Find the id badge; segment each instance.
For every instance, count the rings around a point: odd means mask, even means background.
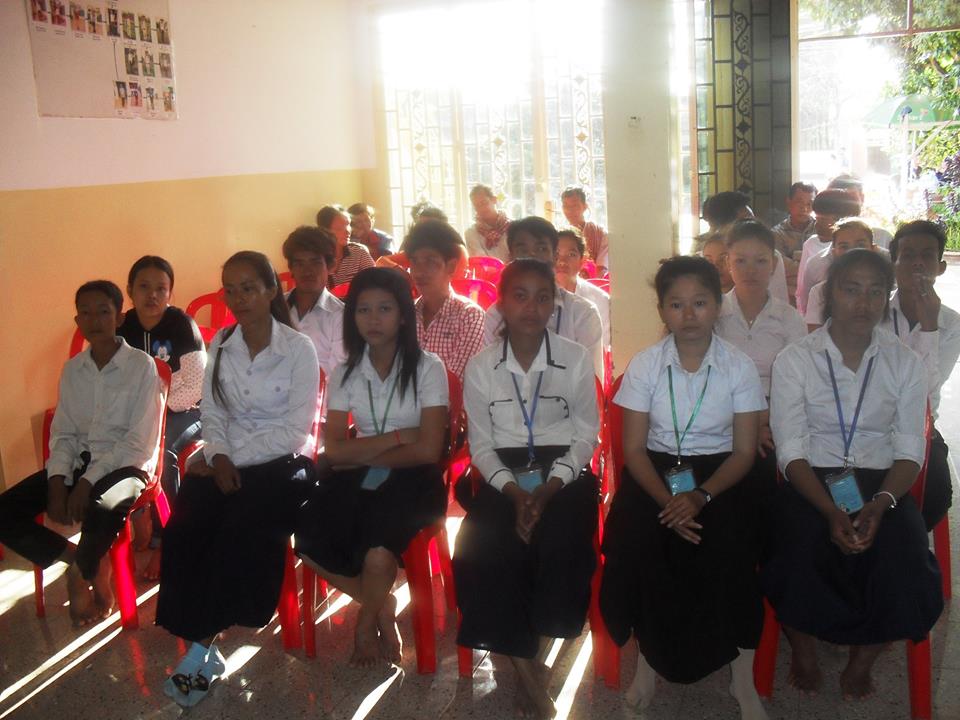
[[[836,506],[844,512],[848,514],[856,513],[863,508],[864,502],[852,468],[834,474],[828,475],[825,479],[829,491]]]
[[[373,466],[368,469],[360,487],[365,490],[375,490],[381,486],[388,478],[392,468]]]
[[[517,483],[523,491],[531,493],[538,487],[543,484],[543,472],[540,466],[535,464],[514,470],[513,474]]]
[[[681,493],[693,491],[697,487],[692,468],[689,464],[683,464],[673,468],[666,473],[665,478],[672,495],[677,495]]]

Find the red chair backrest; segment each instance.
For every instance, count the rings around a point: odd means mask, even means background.
[[[462,384],[457,375],[448,369],[446,371],[447,375],[449,396],[449,436],[450,447],[452,448],[458,439],[464,418],[464,414]]]
[[[293,289],[294,285],[294,281],[292,275],[289,271],[287,272],[279,273],[278,277],[280,281],[283,292],[288,292]]]
[[[610,286],[609,279],[590,277],[586,281],[603,290],[609,294]]]
[[[918,507],[922,509],[931,445],[932,441],[933,421],[930,406],[928,401],[925,419],[924,430],[924,434],[926,442],[926,449],[924,461],[919,473],[915,481],[911,487],[910,493]]]
[[[485,310],[495,303],[497,299],[497,290],[494,284],[485,280],[473,278],[468,278],[464,279],[455,279],[451,282],[451,286],[457,294],[468,297],[479,305]]]
[[[588,259],[583,261],[580,272],[581,277],[584,277],[588,279],[594,279],[597,275],[597,268],[595,262]]]
[[[345,299],[349,291],[350,285],[349,281],[346,283],[342,283],[332,288],[331,293],[336,297],[342,300]]]
[[[236,322],[234,317],[227,307],[223,299],[223,291],[201,295],[189,303],[185,309],[186,314],[196,320],[199,312],[209,305],[210,321],[207,326],[215,331]]]
[[[482,256],[478,256],[468,258],[467,265],[469,271],[473,278],[484,280],[494,284],[498,283],[505,264],[499,258]]]
[[[69,359],[79,354],[84,348],[86,341],[79,328],[76,328],[72,338],[69,350]]]

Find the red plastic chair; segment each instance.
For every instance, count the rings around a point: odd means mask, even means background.
[[[76,328],[72,337],[69,352],[69,359],[79,354],[84,348],[86,341],[79,328]]]
[[[580,272],[580,276],[586,279],[592,279],[597,277],[597,267],[594,261],[586,258],[582,263]]]
[[[331,291],[333,295],[339,299],[344,300],[349,292],[350,283],[348,282],[333,287]]]
[[[499,258],[484,256],[474,256],[467,259],[467,266],[469,274],[473,278],[487,281],[495,285],[499,282],[500,276],[504,267],[504,263]]]
[[[494,284],[486,280],[466,278],[467,279],[455,279],[451,282],[451,286],[455,293],[469,298],[478,304],[485,310],[487,309],[497,301],[497,289]]]
[[[603,290],[609,294],[610,290],[610,284],[609,279],[598,278],[594,277],[590,277],[585,280],[595,286]]]
[[[288,292],[294,288],[295,284],[292,275],[292,273],[288,271],[289,272],[283,272],[278,274],[278,278],[280,282],[283,292]]]
[[[120,612],[122,626],[126,631],[140,628],[136,602],[137,594],[134,577],[135,569],[129,518],[134,511],[147,507],[151,503],[155,503],[161,523],[165,525],[170,513],[170,507],[160,482],[162,471],[166,410],[166,403],[171,381],[171,371],[166,362],[155,359],[162,390],[162,399],[160,437],[157,465],[144,490],[131,508],[122,530],[110,550],[111,563],[116,597]],[[34,566],[36,612],[38,617],[45,617],[45,603],[43,579],[43,569],[38,566]],[[43,427],[43,453],[45,464],[49,456],[50,431],[55,409],[49,409],[45,412]],[[43,523],[43,516],[39,515],[38,522]]]
[[[237,321],[224,303],[222,291],[201,295],[190,302],[185,309],[186,314],[196,320],[198,313],[209,305],[210,323],[206,326],[216,331]]]
[[[931,652],[929,636],[918,643],[906,640],[906,649],[909,691],[911,706],[911,717],[920,720],[930,720],[932,712],[931,669]],[[754,668],[755,685],[759,695],[768,699],[772,697],[777,653],[781,627],[770,604],[764,599],[765,614],[762,635],[755,655]],[[928,409],[925,427],[927,446],[926,458],[918,476],[910,491],[918,507],[922,507],[923,496],[932,435],[932,420]]]
[[[949,516],[945,516],[933,529],[935,554],[941,570],[942,580],[942,587],[944,599],[948,601],[952,599],[951,547],[950,540],[950,533]]]

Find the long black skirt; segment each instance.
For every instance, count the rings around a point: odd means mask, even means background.
[[[775,506],[775,528],[770,556],[763,564],[761,577],[764,591],[782,624],[829,642],[846,645],[870,645],[905,639],[918,641],[925,637],[936,621],[943,608],[940,574],[935,558],[930,552],[922,516],[912,498],[906,495],[899,500],[897,507],[885,513],[871,547],[861,554],[845,555],[831,542],[828,521],[787,482],[779,490]],[[859,469],[855,472],[863,497],[868,500],[878,491],[888,471]],[[820,480],[837,469],[813,468]]]
[[[577,479],[565,486],[551,498],[534,530],[529,544],[525,544],[516,533],[516,515],[514,501],[486,483],[482,483],[458,532],[453,564],[456,593],[462,617],[457,639],[459,645],[490,651],[514,657],[532,658],[537,654],[540,637],[575,638],[581,634],[590,600],[590,581],[596,566],[596,553],[593,542],[598,520],[598,481],[586,468]],[[510,468],[527,463],[527,448],[498,450],[502,461]],[[537,461],[548,469],[553,460],[565,453],[568,448],[537,448]]]
[[[737,658],[739,648],[756,648],[762,628],[763,610],[756,570],[758,556],[757,503],[749,494],[754,481],[750,476],[712,500],[699,514],[696,521],[702,525],[700,546],[690,543],[659,522],[660,506],[643,490],[624,467],[623,479],[610,508],[603,545],[605,563],[600,595],[600,609],[612,639],[622,647],[633,634],[641,652],[654,670],[669,682],[694,683]],[[709,479],[729,454],[684,457],[692,467],[698,485]],[[647,451],[660,476],[677,462],[675,456]]]
[[[283,580],[286,548],[293,533],[298,509],[305,499],[314,477],[313,463],[305,457],[288,456],[264,464],[240,468],[241,486],[235,493],[224,495],[212,478],[188,475],[183,480],[168,523],[164,529],[161,574],[156,623],[175,635],[190,641],[200,641],[232,626],[263,627],[269,622],[276,608]]]
[[[336,471],[321,481],[301,510],[296,533],[296,551],[331,573],[352,577],[361,573],[367,552],[373,548],[384,547],[399,559],[417,533],[444,517],[447,503],[447,493],[439,464],[428,465],[393,469],[386,481],[375,490],[367,490],[360,487],[368,467]]]

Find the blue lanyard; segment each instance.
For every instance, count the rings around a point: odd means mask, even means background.
[[[839,423],[844,445],[844,468],[848,467],[848,459],[858,420],[874,361],[876,356],[870,358],[861,387],[858,400],[848,436],[846,430],[840,397],[831,358],[828,352],[823,350],[826,357],[838,414]]]
[[[511,373],[511,377],[513,382],[523,418],[524,425],[526,426],[528,433],[528,464],[533,465],[535,458],[535,449],[533,431],[533,425],[537,407],[539,395],[543,378],[543,371],[540,371],[531,406],[530,412],[528,415],[525,405],[515,374]]]

